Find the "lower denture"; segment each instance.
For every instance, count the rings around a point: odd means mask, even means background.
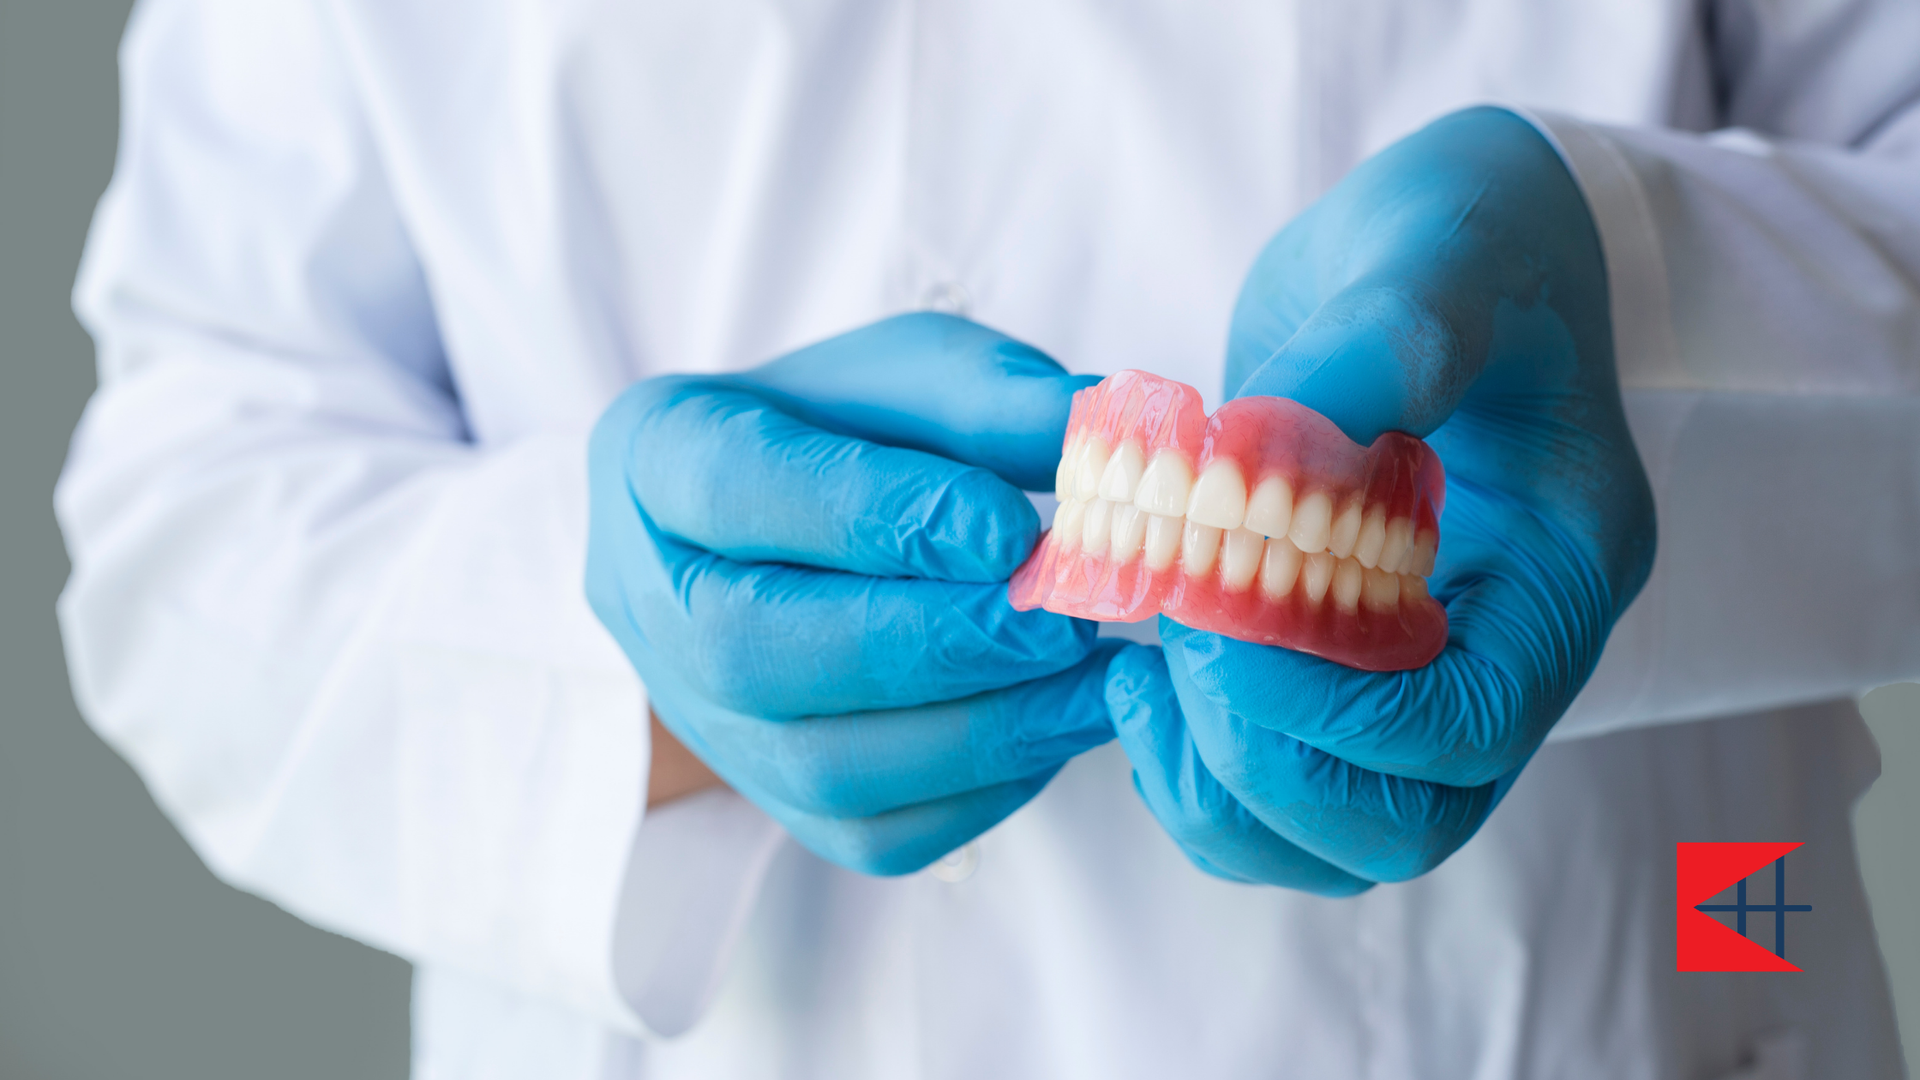
[[[1284,398],[1252,397],[1233,400],[1208,417],[1197,390],[1138,370],[1123,371],[1075,395],[1055,490],[1061,504],[1052,528],[1009,584],[1012,605],[1104,621],[1138,621],[1163,613],[1184,625],[1248,641],[1300,650],[1363,670],[1398,670],[1422,666],[1442,651],[1448,634],[1445,610],[1428,595],[1445,487],[1441,462],[1423,441],[1397,432],[1361,448],[1318,412]]]

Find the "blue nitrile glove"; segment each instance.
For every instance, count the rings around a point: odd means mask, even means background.
[[[1005,582],[1037,541],[1039,517],[1020,489],[1051,486],[1074,390],[1088,385],[1033,349],[964,319],[928,314],[894,318],[801,350],[741,376],[670,376],[638,382],[606,411],[593,434],[587,590],[593,607],[641,675],[660,720],[732,787],[771,814],[812,851],[845,867],[883,875],[917,870],[987,829],[1035,795],[1067,759],[1112,737],[1101,690],[1110,648],[1095,649],[1093,624],[1008,606]]]
[[[1338,894],[1425,873],[1471,837],[1593,671],[1611,628],[1648,576],[1656,540],[1652,496],[1624,419],[1615,375],[1605,269],[1597,232],[1579,189],[1549,143],[1529,124],[1504,110],[1478,109],[1451,115],[1373,157],[1279,234],[1253,267],[1233,317],[1226,375],[1230,394],[1289,396],[1327,415],[1363,446],[1390,429],[1427,437],[1446,466],[1448,486],[1433,593],[1449,609],[1449,646],[1428,668],[1379,674],[1160,622],[1165,653],[1132,647],[1114,661],[1107,697],[1143,798],[1198,865],[1224,876]]]

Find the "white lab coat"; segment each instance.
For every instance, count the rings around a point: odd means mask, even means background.
[[[1902,1068],[1847,821],[1878,760],[1850,704],[1812,705],[1920,670],[1920,6],[1905,0],[1352,0],[1348,2],[639,0],[145,0],[127,33],[123,145],[77,288],[102,371],[56,499],[75,567],[60,608],[78,700],[216,872],[310,920],[416,961],[416,1075],[433,1078],[862,1077],[1895,1077]],[[1484,831],[1434,875],[1343,901],[1227,884],[1192,870],[1141,807],[1113,746],[1086,755],[947,872],[876,881],[820,863],[737,796],[711,792],[645,815],[646,693],[583,601],[584,436],[600,409],[634,378],[741,368],[885,315],[928,305],[964,311],[1085,371],[1149,368],[1218,393],[1225,328],[1240,279],[1264,240],[1360,158],[1442,112],[1484,100],[1528,107],[1574,168],[1602,230],[1630,415],[1660,503],[1660,557],[1587,692]],[[1808,840],[1794,886],[1816,909],[1792,928],[1801,977],[1672,972],[1673,841]]]

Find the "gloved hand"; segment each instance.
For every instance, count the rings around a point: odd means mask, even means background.
[[[1369,159],[1268,245],[1246,281],[1230,328],[1228,393],[1288,396],[1324,413],[1363,446],[1390,429],[1427,437],[1447,468],[1448,486],[1433,592],[1449,609],[1450,643],[1428,668],[1390,673],[1359,672],[1310,656],[1198,632],[1161,620],[1164,653],[1135,647],[1115,659],[1107,696],[1144,800],[1197,864],[1223,876],[1340,895],[1427,872],[1471,837],[1592,672],[1610,631],[1650,572],[1655,536],[1652,497],[1622,413],[1614,366],[1606,275],[1598,235],[1581,193],[1550,144],[1529,124],[1504,110],[1479,109],[1451,115]]]
[[[1095,649],[1093,625],[1050,613],[1013,611],[1003,584],[1037,541],[1039,517],[1019,488],[1050,487],[1074,391],[1088,384],[1033,349],[961,318],[920,314],[891,319],[818,344],[738,376],[672,376],[638,382],[604,413],[590,449],[591,525],[586,584],[592,606],[634,664],[663,723],[732,787],[770,813],[809,849],[845,867],[883,875],[921,868],[985,830],[1035,795],[1067,759],[1112,737],[1101,687],[1111,648]]]

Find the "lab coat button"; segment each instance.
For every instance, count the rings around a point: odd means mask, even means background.
[[[970,310],[970,298],[966,290],[956,282],[939,282],[929,287],[922,295],[921,302],[922,309],[966,317]]]
[[[929,872],[938,880],[951,884],[963,882],[973,875],[979,863],[979,846],[977,842],[969,842],[960,848],[945,855],[931,865]]]

